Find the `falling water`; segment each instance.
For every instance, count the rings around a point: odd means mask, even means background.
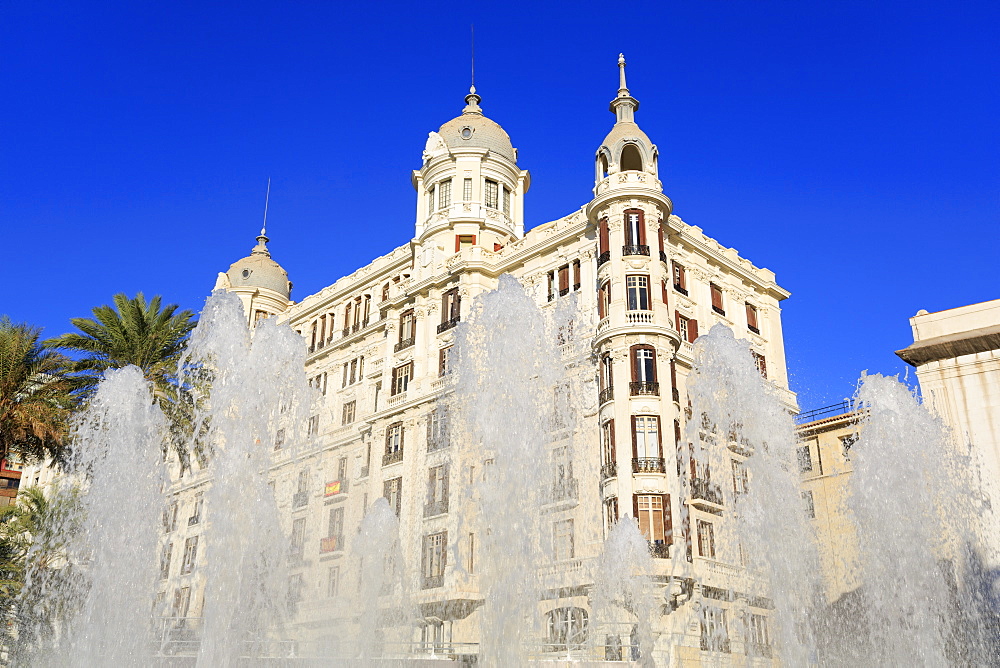
[[[79,617],[70,630],[69,652],[55,664],[137,666],[146,664],[150,639],[150,613],[156,579],[157,531],[162,505],[162,449],[165,422],[139,369],[133,366],[108,372],[85,411],[79,416],[74,429],[75,472],[83,479],[84,494],[80,501],[84,512],[81,530],[67,546],[71,561],[84,561],[87,580]]]
[[[278,429],[288,429],[287,440],[294,443],[307,412],[310,396],[304,373],[305,351],[300,335],[270,319],[259,322],[251,337],[239,297],[221,291],[211,295],[189,343],[186,381],[204,394],[196,429],[206,450],[211,482],[205,496],[206,533],[206,566],[202,640],[198,658],[198,666],[227,666],[239,664],[247,644],[266,640],[283,614],[285,583],[282,568],[289,548],[280,527],[273,489],[268,484],[271,447]]]
[[[682,468],[691,471],[693,480],[682,474],[683,483],[695,486],[690,492],[695,498],[719,499],[731,513],[731,522],[715,523],[720,561],[745,567],[730,571],[728,586],[724,578],[712,583],[715,587],[730,590],[729,599],[771,599],[770,626],[778,657],[784,665],[807,666],[815,657],[814,644],[806,630],[819,593],[818,558],[801,501],[792,417],[773,386],[765,381],[757,370],[747,342],[736,339],[730,329],[717,324],[695,344],[695,371],[687,389],[692,408],[684,440],[691,445],[689,451],[677,453]],[[747,455],[744,463],[750,484],[738,493],[734,487],[713,482],[713,472],[716,480],[729,480],[734,468],[731,450]],[[736,608],[738,618],[730,621],[730,632],[750,637],[750,611]],[[701,622],[717,629],[720,637],[708,640],[713,649],[721,650],[728,641],[722,627],[705,619],[712,602],[706,599]],[[689,540],[698,530],[682,505],[682,522]],[[686,566],[681,550],[675,551],[674,568]]]
[[[458,411],[470,440],[471,459],[483,463],[483,482],[479,486],[477,512],[482,559],[480,586],[485,595],[482,617],[480,661],[489,666],[525,665],[528,647],[536,636],[539,585],[535,569],[545,560],[539,511],[551,473],[547,445],[552,424],[554,387],[558,378],[555,347],[546,333],[546,323],[534,301],[511,275],[502,275],[497,290],[483,294],[474,304],[469,322],[459,333],[456,395],[459,399]]]

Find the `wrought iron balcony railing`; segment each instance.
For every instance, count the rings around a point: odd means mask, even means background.
[[[403,453],[402,449],[400,449],[395,451],[384,454],[383,459],[383,466],[387,466],[396,463],[401,462],[403,458]]]
[[[692,481],[692,499],[703,500],[716,505],[723,505],[724,501],[724,497],[720,486],[705,479],[696,477]]]
[[[411,336],[398,342],[394,347],[394,352],[398,352],[407,348],[412,347],[415,343],[415,337]]]
[[[569,478],[564,480],[560,481],[553,485],[552,492],[552,501],[560,501],[578,498],[578,481],[574,478]]]
[[[637,255],[650,256],[650,250],[648,245],[625,245],[622,252],[624,256],[635,256]]]
[[[726,314],[725,310],[723,308],[713,305],[712,310],[716,313],[722,316],[725,316]]]
[[[609,387],[605,389],[600,391],[599,396],[599,404],[602,405],[610,401],[614,398],[613,387]]]
[[[447,513],[449,508],[448,499],[446,498],[433,501],[424,505],[424,517],[430,517]]]
[[[428,589],[442,587],[443,585],[443,575],[428,576],[424,575],[422,583],[422,589]]]
[[[610,251],[605,251],[599,254],[597,261],[597,266],[599,267],[610,260]]]
[[[660,252],[659,250],[659,258],[661,262],[666,263],[668,262],[667,256],[665,252],[666,251],[661,250]]]
[[[654,558],[669,559],[669,548],[670,546],[661,540],[650,541],[650,550],[651,554]]]
[[[602,465],[601,470],[601,475],[602,481],[615,477],[616,477],[617,473],[617,464],[614,462],[610,462]]]
[[[437,327],[437,333],[439,334],[444,332],[450,329],[455,327],[460,321],[460,316],[457,316],[441,323]]]
[[[647,457],[643,458],[635,458],[632,460],[634,473],[665,473],[665,465],[664,458],[660,457]]]
[[[630,394],[632,396],[648,395],[655,396],[659,396],[659,382],[643,381],[629,382]]]
[[[294,494],[292,498],[292,508],[298,508],[307,505],[308,501],[308,492],[304,491],[299,491]]]

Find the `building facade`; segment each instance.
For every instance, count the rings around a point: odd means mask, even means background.
[[[308,351],[306,374],[319,396],[309,420],[307,446],[291,449],[276,435],[271,475],[284,527],[291,537],[290,590],[296,612],[290,624],[303,639],[336,648],[335,629],[352,616],[342,601],[351,585],[350,544],[373,501],[383,496],[398,516],[412,599],[423,620],[419,635],[408,640],[461,654],[476,654],[482,600],[477,563],[477,537],[454,502],[488,464],[454,442],[443,406],[454,390],[452,371],[456,333],[478,295],[496,289],[501,274],[514,275],[544,313],[573,302],[573,329],[556,332],[553,345],[576,397],[574,419],[552,448],[552,490],[542,511],[548,559],[538,566],[541,583],[539,654],[584,652],[592,566],[612,525],[626,515],[636,519],[654,555],[658,600],[655,659],[662,661],[672,646],[684,666],[713,660],[739,666],[770,661],[766,603],[752,592],[729,594],[737,567],[719,559],[712,526],[725,520],[726,504],[705,473],[681,464],[687,381],[698,335],[719,322],[750,343],[761,372],[778,388],[789,410],[796,410],[785,367],[780,303],[790,295],[775,283],[775,276],[677,217],[660,181],[658,148],[635,122],[639,102],[629,94],[623,58],[619,59],[619,91],[610,106],[616,121],[595,152],[594,198],[562,218],[527,229],[523,204],[531,183],[505,130],[484,115],[474,87],[461,114],[428,135],[420,167],[411,174],[416,196],[414,238],[316,293],[293,303],[287,273],[271,259],[263,229],[252,254],[221,274],[217,286],[240,295],[249,323],[274,315],[303,335]],[[196,473],[174,483],[165,529],[161,595],[174,617],[200,616],[199,542],[204,480]],[[602,658],[629,658],[628,626],[602,630],[597,645]],[[727,485],[724,472],[716,474],[716,485]]]

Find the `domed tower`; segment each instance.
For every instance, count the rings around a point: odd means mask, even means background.
[[[263,227],[250,255],[232,264],[227,272],[219,273],[215,289],[225,289],[238,295],[241,300],[250,325],[254,326],[258,320],[282,313],[291,305],[290,296],[292,285],[285,270],[273,259],[266,245],[269,240]]]
[[[523,198],[530,185],[529,173],[517,167],[517,151],[512,145],[510,138],[500,125],[485,116],[480,106],[481,99],[473,86],[465,99],[466,105],[461,115],[443,124],[438,131],[430,133],[423,154],[423,167],[412,172],[412,182],[417,194],[415,238],[421,244],[431,239],[448,254],[470,245],[492,249],[524,235]]]

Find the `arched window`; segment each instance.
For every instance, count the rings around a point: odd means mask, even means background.
[[[622,150],[620,161],[621,171],[642,171],[643,168],[641,155],[637,146],[633,144],[626,144]]]
[[[600,154],[598,164],[599,164],[600,178],[606,178],[608,174],[609,169],[607,157],[604,153]]]

